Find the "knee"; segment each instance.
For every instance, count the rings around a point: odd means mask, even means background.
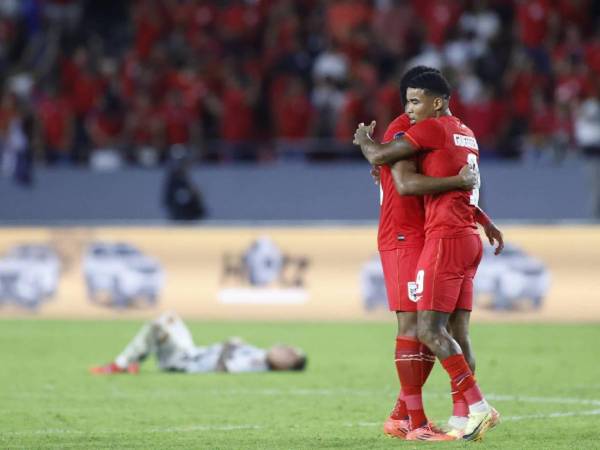
[[[473,355],[471,354],[465,356],[467,357],[465,358],[472,372],[475,373],[476,365],[476,361]]]
[[[417,337],[417,317],[415,313],[402,313],[398,315],[398,336],[406,336]]]
[[[438,334],[435,329],[434,329],[427,324],[423,324],[419,323],[417,326],[417,336],[418,340],[430,348],[433,348],[438,339]]]

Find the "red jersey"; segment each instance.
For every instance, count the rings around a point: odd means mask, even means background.
[[[421,157],[420,162],[420,172],[425,175],[433,177],[446,177],[456,175],[465,164],[478,168],[479,151],[477,142],[472,131],[455,116],[444,116],[436,119],[426,119],[414,125],[405,133],[405,137],[418,149]],[[459,237],[478,233],[474,218],[479,195],[479,186],[472,191],[456,191],[424,196],[425,210],[425,238]]]
[[[380,251],[390,250],[406,246],[422,246],[424,238],[424,228],[425,216],[422,196],[402,196],[396,191],[391,172],[391,168],[387,165],[382,165],[380,169],[380,200],[381,206],[378,233],[378,247]],[[402,114],[390,123],[384,135],[383,142],[388,142],[401,136],[410,128],[410,121],[407,114]]]

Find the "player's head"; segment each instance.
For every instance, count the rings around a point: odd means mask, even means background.
[[[420,65],[412,68],[405,72],[400,81],[401,100],[406,108],[407,104],[407,100],[406,95],[408,87],[409,81],[413,78],[427,72],[441,73],[438,69],[431,67]]]
[[[441,73],[429,72],[425,72],[415,76],[408,80],[406,111],[410,118],[412,123],[417,123],[425,119],[433,117],[438,117],[448,111],[448,104],[450,96],[450,86],[448,82]]]
[[[279,344],[270,348],[267,353],[267,362],[271,370],[290,370],[301,371],[305,369],[307,361],[307,357],[303,351],[295,347]]]

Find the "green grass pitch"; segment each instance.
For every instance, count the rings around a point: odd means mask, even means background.
[[[124,375],[100,377],[87,374],[88,366],[110,361],[137,330],[141,322],[4,320],[0,322],[0,448],[157,448],[237,449],[356,448],[414,448],[431,445],[449,448],[532,449],[600,449],[600,368],[598,347],[600,326],[592,325],[475,324],[472,332],[478,363],[477,375],[485,395],[503,416],[503,424],[486,435],[484,443],[411,443],[388,438],[381,433],[382,422],[393,405],[398,387],[392,360],[394,325],[381,323],[189,323],[197,343],[209,343],[234,334],[262,346],[281,341],[304,347],[310,357],[306,373],[228,374],[189,375],[160,373],[152,360],[145,363],[139,376]],[[425,389],[425,407],[431,418],[443,423],[451,412],[447,377],[437,364]]]

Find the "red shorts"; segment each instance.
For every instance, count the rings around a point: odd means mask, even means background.
[[[431,310],[451,313],[457,309],[472,310],[473,298],[473,280],[482,256],[483,248],[479,234],[455,238],[434,238],[426,241],[417,265],[415,281],[413,286],[418,310]]]
[[[416,312],[416,302],[409,300],[408,289],[408,283],[413,281],[417,263],[422,250],[422,246],[411,246],[390,250],[380,251],[380,256],[382,263],[385,281],[388,303],[390,311]]]

